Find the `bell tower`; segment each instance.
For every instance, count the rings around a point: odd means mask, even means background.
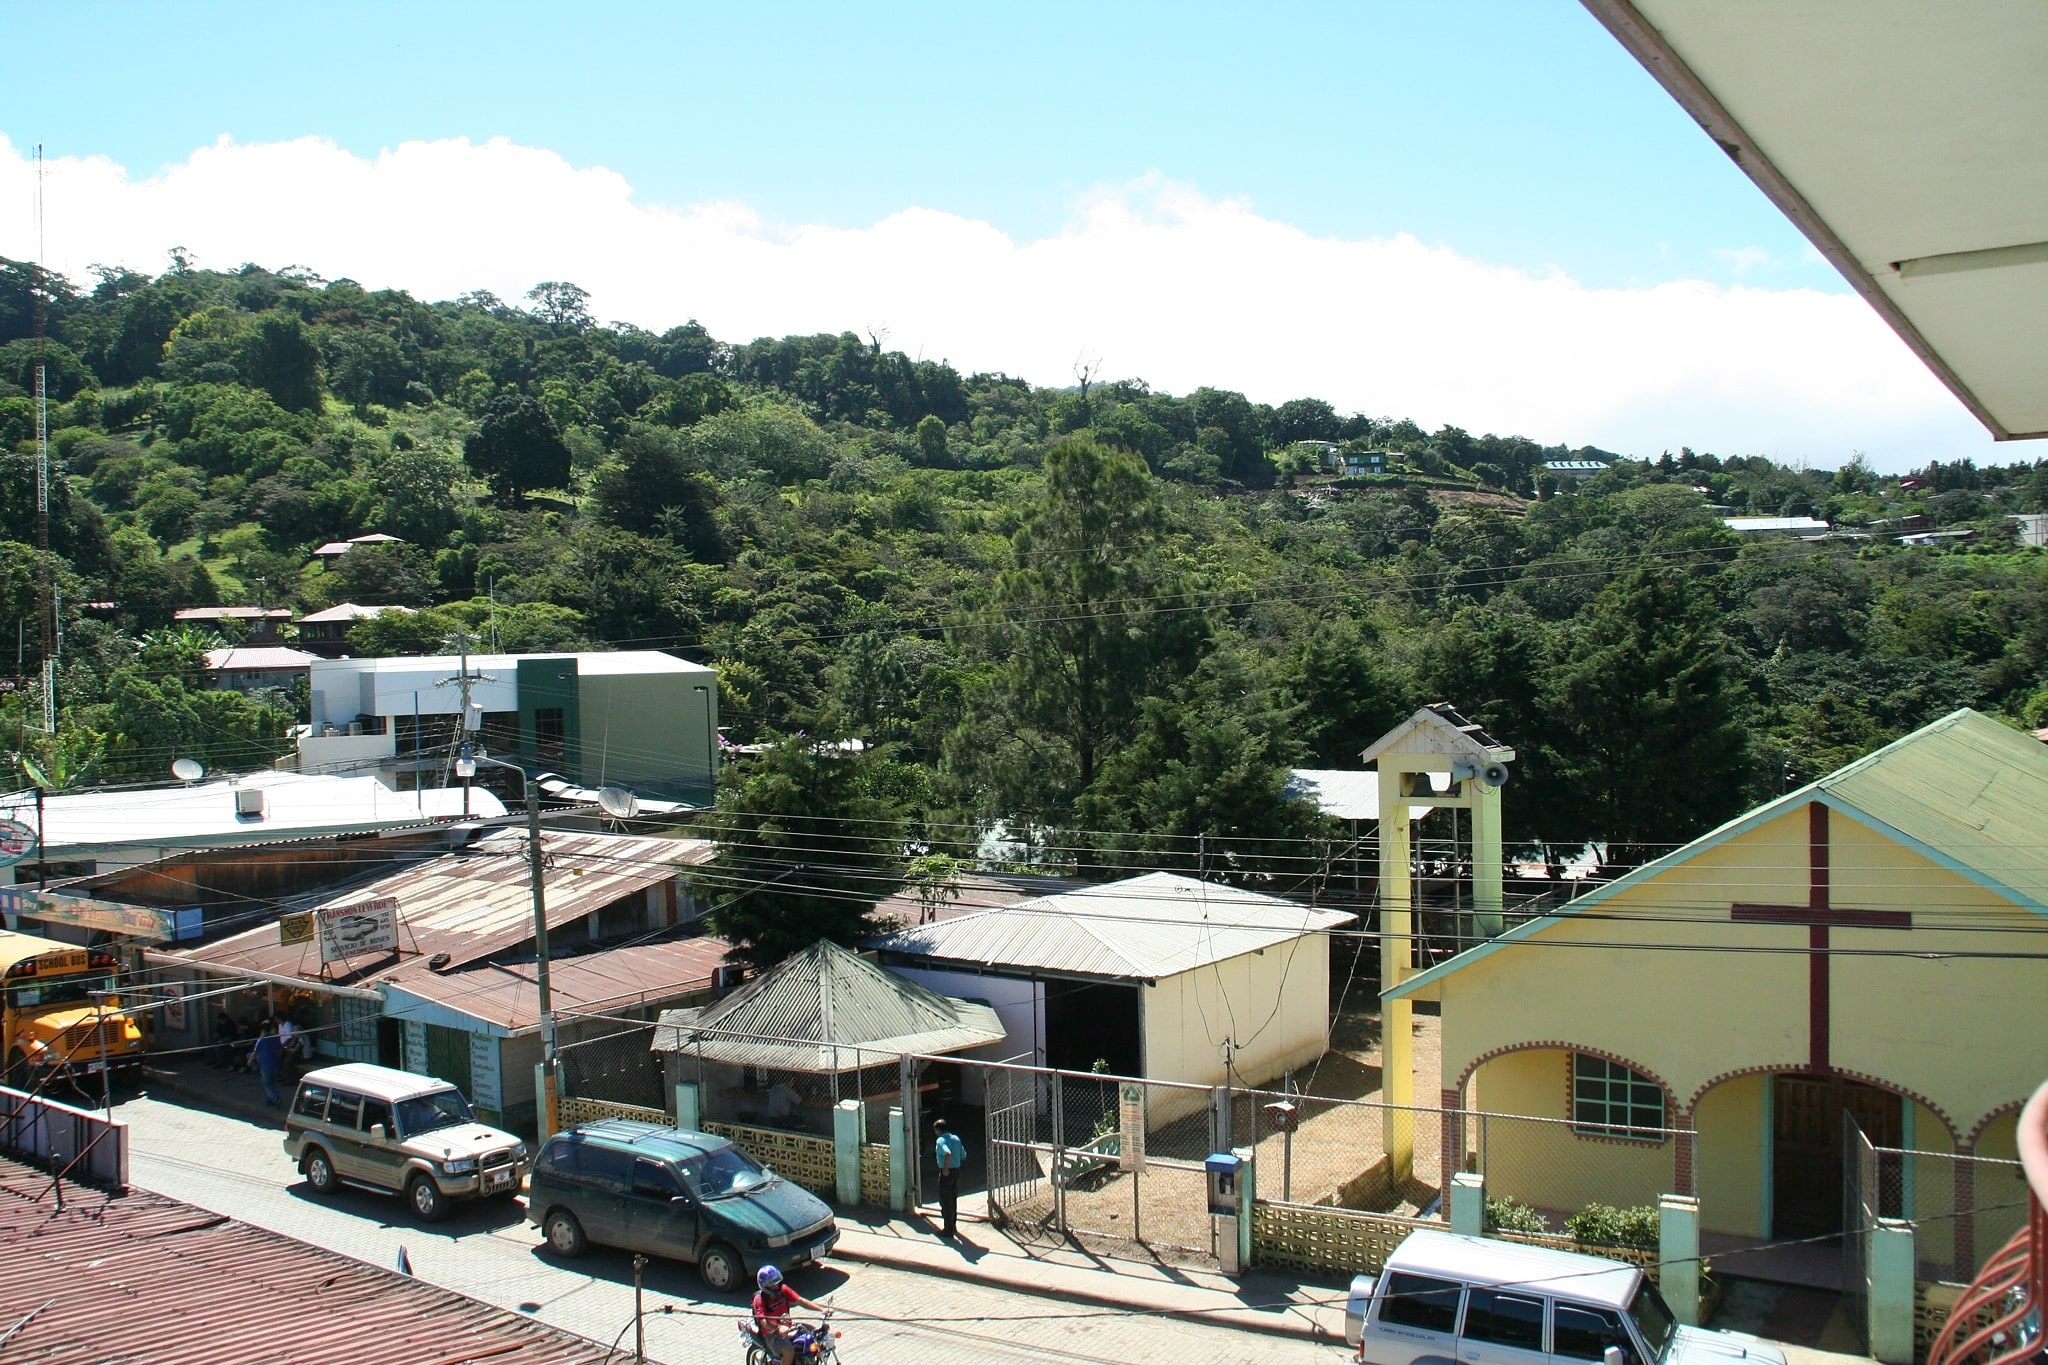
[[[1414,818],[1438,807],[1469,810],[1475,932],[1488,937],[1501,932],[1504,906],[1500,800],[1515,753],[1444,702],[1422,708],[1363,751],[1362,762],[1377,769],[1379,804],[1379,914],[1381,991],[1385,992],[1414,975],[1415,915],[1412,868]],[[1382,999],[1382,1095],[1389,1105],[1414,1105],[1412,1004],[1405,998],[1389,1001]],[[1389,1112],[1383,1137],[1396,1180],[1408,1178],[1413,1169],[1413,1115]]]

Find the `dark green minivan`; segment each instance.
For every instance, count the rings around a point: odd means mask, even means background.
[[[527,1192],[528,1221],[541,1228],[549,1247],[559,1255],[576,1256],[592,1243],[694,1262],[708,1287],[721,1294],[748,1286],[755,1271],[770,1263],[785,1271],[814,1262],[829,1253],[838,1236],[830,1208],[820,1198],[757,1165],[725,1138],[640,1121],[609,1119],[584,1124],[548,1139],[532,1163]]]

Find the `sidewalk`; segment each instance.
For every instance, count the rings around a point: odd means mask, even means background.
[[[938,1238],[935,1225],[920,1217],[906,1220],[865,1209],[836,1209],[841,1236],[832,1256],[1084,1304],[1159,1314],[1335,1345],[1343,1343],[1343,1289],[1303,1282],[1285,1273],[1255,1271],[1239,1280],[1217,1273],[1157,1263],[1098,1258],[1071,1246],[1025,1249],[985,1223],[962,1222],[960,1238],[951,1244]]]

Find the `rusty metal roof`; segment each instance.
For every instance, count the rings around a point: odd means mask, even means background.
[[[402,953],[329,964],[323,975],[316,942],[282,944],[279,925],[272,923],[188,952],[154,954],[156,960],[362,986],[444,953],[449,956],[443,970],[477,962],[530,940],[534,932],[525,833],[506,829],[462,850],[352,888],[322,904],[326,907],[346,906],[385,896],[397,900]],[[546,831],[542,840],[548,863],[543,877],[550,929],[580,918],[708,860],[714,849],[709,841]]]
[[[596,951],[573,957],[552,957],[550,967],[551,1006],[559,1013],[602,1013],[668,1001],[711,989],[717,969],[723,965],[731,944],[721,938],[707,936]],[[436,973],[416,961],[384,979],[395,1006],[402,1011],[401,995],[430,1002],[486,1023],[509,1035],[539,1028],[538,994],[533,963],[479,963],[458,971]]]
[[[118,1195],[66,1183],[65,1209],[56,1209],[48,1176],[0,1157],[0,1301],[6,1326],[47,1301],[7,1344],[6,1359],[43,1365],[392,1365],[490,1360],[495,1365],[595,1365],[606,1357],[603,1345],[438,1287],[139,1189]]]

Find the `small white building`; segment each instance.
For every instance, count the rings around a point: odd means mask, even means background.
[[[301,771],[331,770],[335,765],[385,762],[388,769],[444,768],[451,743],[473,734],[493,756],[535,770],[553,770],[584,786],[621,785],[642,793],[709,802],[717,771],[717,671],[657,650],[519,655],[468,655],[466,660],[456,655],[317,660],[310,667],[310,728],[298,745]]]
[[[208,650],[206,656],[206,668],[214,689],[247,693],[261,690],[286,688],[296,681],[307,677],[310,665],[318,660],[318,656],[293,648],[281,646],[244,646]]]
[[[237,777],[143,790],[87,791],[46,795],[39,804],[33,791],[0,795],[0,815],[39,833],[49,877],[75,877],[148,863],[184,851],[328,836],[384,834],[462,818],[464,792],[458,787],[399,793],[372,777],[316,776],[274,771],[262,771]],[[471,814],[478,818],[502,817],[506,808],[493,794],[478,788],[472,795]],[[14,884],[37,881],[39,859],[33,854],[12,867]]]
[[[1831,530],[1829,522],[1808,516],[1780,517],[1731,516],[1722,518],[1724,526],[1739,535],[1798,537],[1826,535]]]
[[[1087,1073],[1101,1064],[1111,1074],[1202,1084],[1259,1085],[1313,1061],[1326,1050],[1329,1024],[1329,931],[1353,922],[1354,915],[1169,873],[1153,873],[898,930],[869,942],[884,966],[943,995],[993,1004],[1007,1032],[1004,1041],[970,1055],[998,1061],[1028,1057],[1041,1065]]]

